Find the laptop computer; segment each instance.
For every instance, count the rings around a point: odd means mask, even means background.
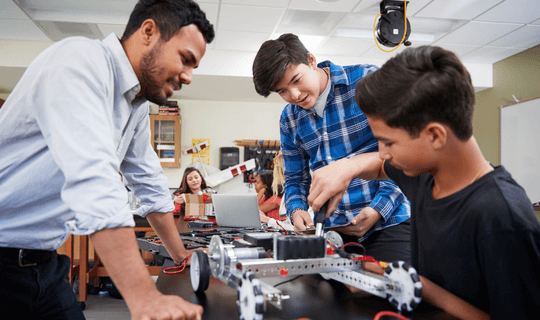
[[[239,227],[261,229],[261,223],[257,198],[257,194],[212,194],[212,201],[216,218],[216,222],[219,227]]]

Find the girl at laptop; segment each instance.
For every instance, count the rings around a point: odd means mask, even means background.
[[[181,205],[185,202],[185,194],[202,194],[205,202],[208,198],[207,193],[216,193],[212,188],[208,186],[204,178],[198,169],[191,167],[186,168],[183,176],[182,181],[178,189],[173,192],[174,196],[173,200],[175,205],[175,209],[173,212],[174,215],[180,215],[185,216],[185,207]]]

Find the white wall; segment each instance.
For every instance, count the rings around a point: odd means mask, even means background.
[[[192,138],[208,138],[210,142],[210,165],[219,169],[220,156],[220,147],[236,147],[234,140],[248,139],[271,140],[279,140],[279,118],[286,103],[268,103],[246,102],[212,101],[178,100],[182,122],[181,138],[182,150],[189,148],[192,144]],[[181,168],[164,168],[165,175],[168,179],[169,188],[177,188],[180,184],[185,168],[191,164],[191,155],[182,154],[181,161]],[[255,192],[248,188],[248,184],[244,183],[241,175],[219,186],[218,193],[240,193]],[[240,151],[240,162],[243,162],[243,147],[239,147]]]

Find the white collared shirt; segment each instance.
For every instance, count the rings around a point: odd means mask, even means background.
[[[174,209],[163,172],[158,159],[150,144],[148,104],[144,99],[134,99],[140,88],[140,84],[118,39],[112,34],[102,41],[78,37],[67,38],[47,48],[30,64],[23,76],[0,110],[0,247],[8,247],[52,250],[61,246],[70,233],[83,235],[107,228],[134,226],[134,220],[127,201],[127,193],[118,173],[120,170],[132,186],[141,204],[137,214],[143,216],[151,212],[168,212]]]

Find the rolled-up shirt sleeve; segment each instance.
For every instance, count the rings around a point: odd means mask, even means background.
[[[114,97],[108,84],[114,81],[112,72],[107,68],[109,62],[102,51],[82,40],[79,46],[59,47],[55,61],[34,61],[48,66],[35,78],[37,89],[30,93],[30,101],[40,101],[39,105],[34,108],[36,115],[35,119],[45,139],[47,146],[64,177],[65,181],[61,189],[61,199],[75,215],[65,223],[70,233],[82,235],[89,234],[107,228],[134,226],[134,220],[127,203],[127,194],[118,174],[119,170],[119,160],[115,153],[116,149],[112,138],[114,133],[113,110]],[[64,88],[59,96],[57,87]],[[57,57],[64,54],[64,59]]]
[[[383,218],[386,223],[390,216],[392,216],[395,210],[400,207],[402,203],[408,203],[407,199],[397,185],[393,182],[389,180],[379,180],[379,187],[374,197],[369,206],[373,208],[379,212]],[[410,218],[410,211],[405,210],[404,214],[407,214]]]
[[[121,166],[121,170],[124,176],[132,186],[136,196],[140,199],[140,207],[136,210],[136,214],[146,218],[147,213],[156,212],[170,212],[174,210],[174,204],[168,188],[167,178],[165,177],[157,156],[151,145],[149,119],[147,112],[145,117],[139,121],[136,127],[134,136],[130,144]]]

